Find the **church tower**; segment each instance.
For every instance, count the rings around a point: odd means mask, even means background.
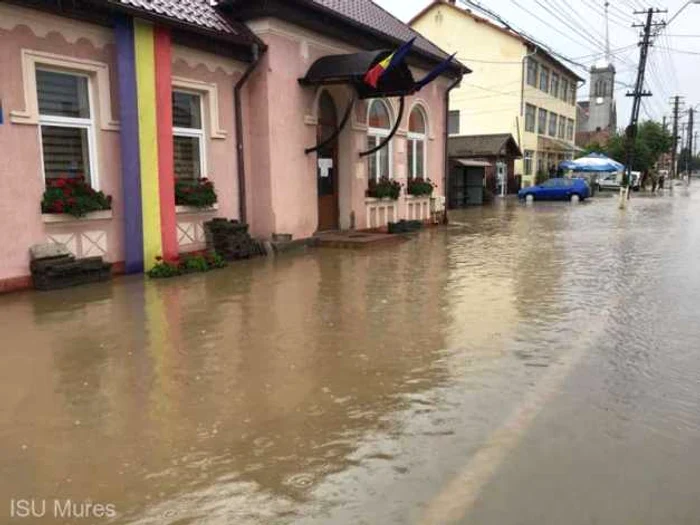
[[[605,58],[597,62],[590,70],[590,77],[587,132],[605,132],[614,133],[617,128],[617,119],[615,99],[615,79],[616,71],[612,61],[612,55],[610,49],[609,26],[609,11],[610,1],[606,0],[604,5],[605,9],[606,37],[606,49]]]
[[[606,60],[602,60],[595,64],[590,71],[590,88],[589,105],[588,132],[608,131],[614,133],[617,128],[616,116],[615,91],[615,79],[616,71],[614,65]]]

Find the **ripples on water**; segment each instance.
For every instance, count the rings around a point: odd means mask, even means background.
[[[160,283],[131,278],[68,292],[0,297],[3,333],[11,334],[3,356],[0,494],[37,494],[116,502],[122,516],[115,523],[377,523],[410,523],[468,455],[475,453],[525,395],[579,349],[596,380],[589,382],[591,402],[628,418],[643,413],[651,432],[698,433],[697,297],[700,292],[697,197],[639,198],[625,214],[605,200],[575,207],[545,204],[527,208],[512,203],[456,212],[451,227],[426,232],[401,246],[361,252],[319,250],[274,260],[245,262],[211,274]]]

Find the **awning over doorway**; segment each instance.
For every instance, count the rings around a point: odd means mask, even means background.
[[[387,71],[381,78],[376,89],[370,86],[364,82],[364,77],[368,70],[390,55],[393,51],[387,50],[376,50],[350,54],[330,55],[320,58],[313,63],[304,78],[298,81],[303,85],[311,86],[349,84],[354,87],[360,99],[376,98],[411,95],[415,92],[415,81],[411,72],[407,65],[403,62]]]
[[[462,158],[451,159],[457,164],[466,167],[484,167],[484,168],[492,166],[492,163],[486,161],[482,161]]]
[[[510,133],[503,134],[475,135],[454,136],[450,137],[448,143],[449,157],[469,158],[478,157],[497,157],[518,158],[522,158],[522,153],[516,141]]]
[[[579,149],[574,145],[561,140],[545,137],[538,137],[538,148],[542,151],[552,152],[557,153],[571,153],[575,152]]]

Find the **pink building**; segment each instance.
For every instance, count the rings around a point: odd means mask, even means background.
[[[253,236],[267,239],[274,234],[289,234],[301,241],[321,231],[378,228],[398,219],[428,219],[431,209],[444,205],[447,93],[468,70],[455,62],[418,92],[411,86],[446,60],[447,54],[369,0],[273,0],[262,3],[250,0],[78,0],[0,1],[0,152],[0,291],[29,286],[29,247],[40,242],[64,243],[76,256],[101,255],[122,271],[139,272],[149,268],[157,256],[172,257],[204,247],[203,223],[216,216],[248,221]],[[112,197],[111,208],[80,217],[41,208],[45,188],[81,175],[92,188]],[[429,178],[438,185],[432,198],[407,195],[404,187],[398,200],[370,198],[366,192],[373,182],[385,176],[405,184],[411,178]],[[174,189],[179,180],[195,184],[204,177],[213,182],[219,202],[207,209],[176,205]],[[361,83],[362,73],[414,36],[418,36],[404,65],[382,79],[376,91]]]

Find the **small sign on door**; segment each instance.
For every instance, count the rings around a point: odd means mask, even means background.
[[[330,170],[333,169],[333,158],[319,158],[318,160],[319,176],[322,178],[328,178],[330,175]]]

